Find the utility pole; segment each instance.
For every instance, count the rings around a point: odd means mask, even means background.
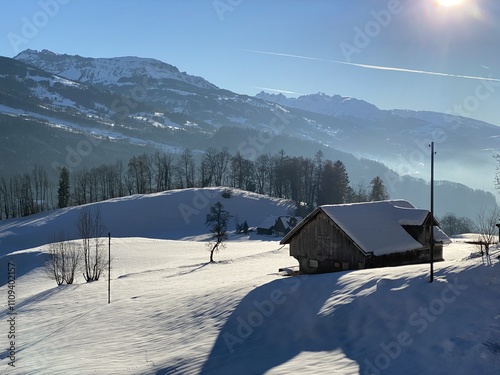
[[[111,262],[111,235],[109,231],[108,234],[108,304],[110,304],[110,280]]]
[[[431,142],[431,170],[430,193],[430,211],[431,215],[430,220],[431,220],[430,225],[430,283],[434,282],[433,281],[434,273],[433,267],[434,255],[434,232],[433,234],[434,225],[433,227],[434,221],[434,154],[435,156],[434,147],[434,142]]]

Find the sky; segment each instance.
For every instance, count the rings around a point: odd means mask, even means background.
[[[154,58],[169,63],[190,74],[201,76],[219,87],[243,94],[254,95],[263,90],[295,97],[320,92],[358,98],[374,104],[382,109],[403,109],[426,110],[462,115],[500,125],[500,0],[465,0],[454,6],[443,5],[446,0],[160,0],[26,0],[22,1],[4,0],[0,6],[0,56],[13,57],[27,48],[91,57],[136,56]]]

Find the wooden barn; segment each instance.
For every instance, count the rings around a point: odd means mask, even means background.
[[[262,235],[272,235],[274,230],[274,227],[278,218],[278,216],[270,215],[268,215],[257,228],[257,234]]]
[[[282,239],[281,244],[290,244],[290,255],[298,259],[301,273],[317,273],[422,263],[430,261],[430,234],[431,222],[434,233],[434,261],[443,261],[443,245],[450,243],[449,238],[439,229],[437,221],[433,218],[428,210],[418,209],[407,201],[400,200],[337,205],[328,205],[319,207],[298,224]]]
[[[264,235],[268,235],[283,236],[290,232],[297,224],[302,219],[301,217],[287,216],[278,216],[268,215],[264,220],[257,228],[257,234]]]
[[[284,236],[290,232],[297,224],[302,218],[298,217],[290,216],[280,216],[276,221],[275,225],[274,226],[274,234],[278,236]]]

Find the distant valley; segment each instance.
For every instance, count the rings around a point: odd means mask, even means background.
[[[367,184],[375,175],[384,179],[391,197],[408,199],[418,206],[428,207],[429,145],[432,140],[436,143],[436,207],[438,215],[453,211],[460,216],[472,217],[480,206],[495,205],[494,178],[496,163],[494,156],[499,148],[500,129],[493,125],[467,118],[439,113],[402,110],[381,110],[369,103],[357,99],[326,95],[321,93],[294,98],[262,93],[253,98],[222,89],[200,77],[192,76],[171,65],[157,60],[132,57],[105,58],[95,59],[43,51],[26,50],[14,58],[0,58],[0,105],[2,164],[2,175],[27,172],[35,162],[43,164],[55,179],[58,166],[66,166],[73,170],[127,159],[138,153],[160,151],[178,155],[187,147],[199,155],[209,147],[226,148],[233,154],[239,151],[243,157],[253,161],[261,154],[274,153],[282,148],[288,155],[312,157],[321,149],[326,159],[340,160],[346,165],[352,185]]]

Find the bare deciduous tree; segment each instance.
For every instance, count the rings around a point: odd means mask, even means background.
[[[156,185],[155,192],[170,190],[172,185],[173,164],[173,155],[157,152],[152,155],[153,173]]]
[[[215,205],[210,208],[210,212],[206,218],[206,225],[209,226],[212,236],[212,241],[207,244],[210,250],[210,262],[213,262],[213,254],[217,251],[225,246],[224,242],[228,237],[228,233],[227,228],[229,219],[232,217],[223,207],[223,206],[219,201]]]
[[[181,154],[178,161],[177,167],[179,172],[180,182],[182,188],[190,188],[194,187],[195,181],[195,164],[194,157],[192,151],[186,148]]]
[[[48,277],[56,282],[58,286],[64,283],[64,279],[63,275],[64,265],[64,253],[62,249],[62,242],[51,242],[47,245],[47,249],[49,257],[45,265],[46,272]]]
[[[500,217],[500,208],[497,206],[490,208],[481,208],[478,212],[476,218],[475,230],[478,235],[478,241],[483,243],[485,248],[486,258],[487,262],[491,263],[489,256],[489,248],[491,244],[497,242],[497,236],[498,230],[496,225]],[[482,244],[481,246],[481,255],[483,255]]]
[[[500,217],[500,208],[496,206],[492,208],[481,208],[478,212],[476,218],[475,228],[478,235],[479,240],[490,244],[494,243],[497,236],[498,230],[496,226]]]
[[[81,250],[79,246],[75,242],[65,241],[64,244],[64,251],[66,255],[66,261],[65,268],[64,279],[67,284],[73,284],[75,278],[76,272],[80,265],[81,254]]]
[[[447,213],[442,217],[438,220],[440,224],[440,228],[449,236],[451,236],[466,233],[470,233],[474,232],[475,225],[472,220],[466,217],[458,217],[452,213]]]
[[[75,274],[80,264],[80,259],[81,253],[77,243],[66,241],[63,231],[57,236],[53,235],[48,246],[47,244],[49,257],[46,263],[46,270],[49,277],[50,278],[56,281],[57,285],[61,285],[64,281],[68,284],[73,284],[75,278]]]
[[[93,210],[86,208],[82,209],[77,221],[77,226],[78,232],[82,240],[82,248],[84,268],[83,276],[87,282],[97,281],[102,273],[106,269],[107,263],[104,248],[104,242],[103,237],[105,233],[106,229],[102,221],[102,218],[99,207],[98,207]]]

